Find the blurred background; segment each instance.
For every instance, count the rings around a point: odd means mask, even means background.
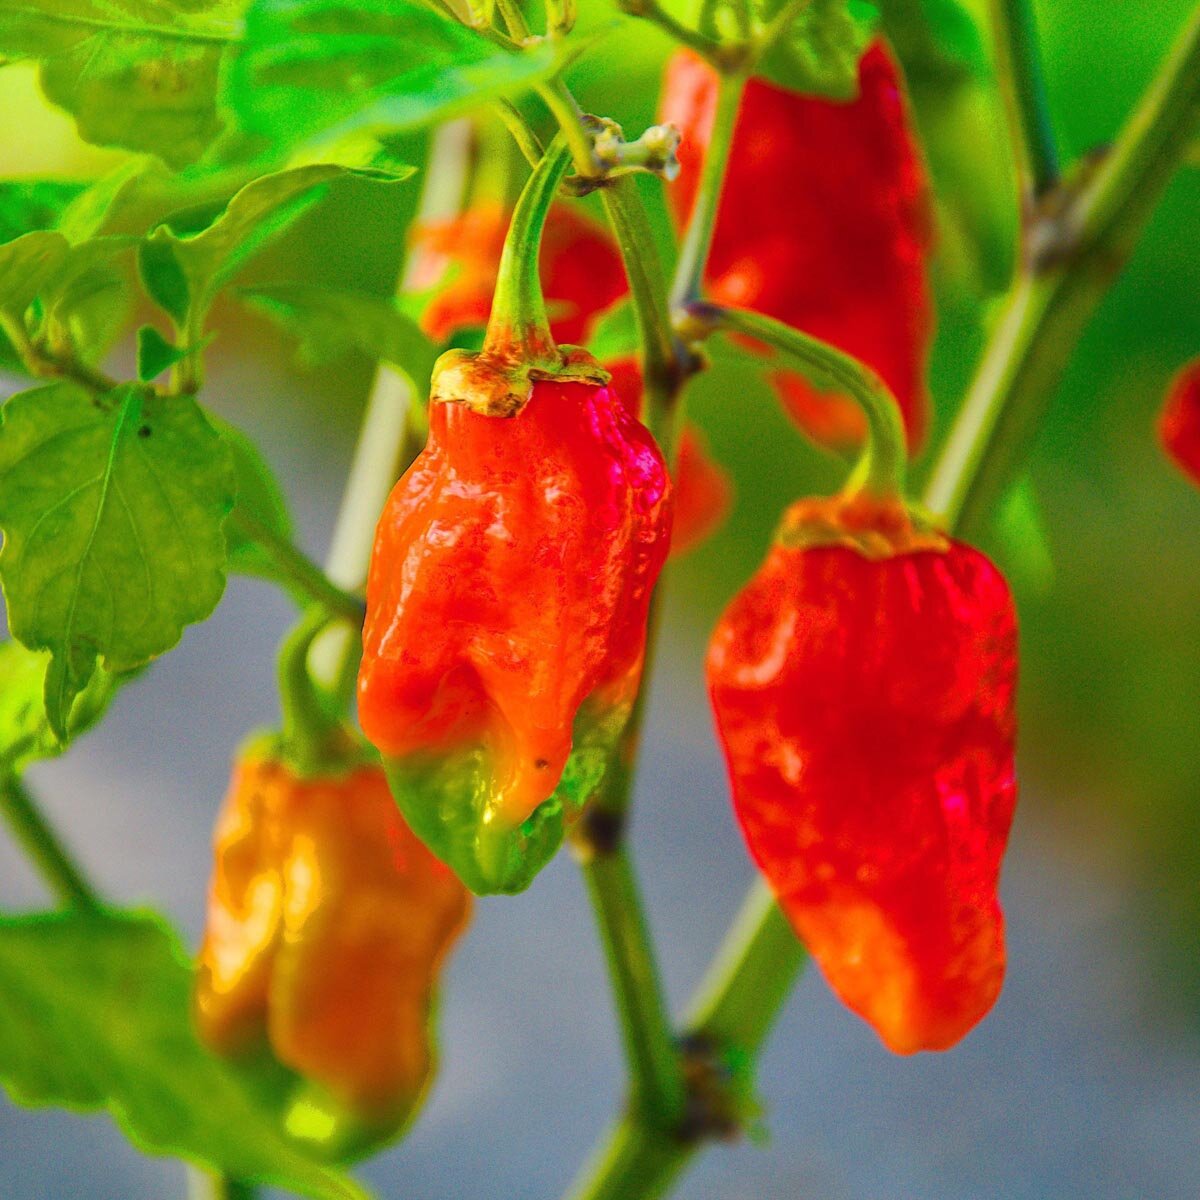
[[[1200,168],[1175,179],[1139,248],[1076,349],[1028,464],[1019,518],[997,521],[979,540],[1010,575],[1022,615],[1021,800],[1003,885],[1010,949],[1008,984],[993,1014],[953,1053],[896,1059],[807,972],[769,1042],[759,1075],[768,1141],[707,1151],[677,1192],[685,1200],[960,1200],[967,1197],[1193,1200],[1200,1149],[1200,495],[1161,456],[1152,428],[1170,373],[1200,352]],[[621,1100],[623,1067],[600,956],[579,876],[563,854],[522,897],[483,900],[444,982],[441,1010],[442,1073],[411,1137],[364,1167],[363,1178],[396,1200],[538,1200],[559,1195]],[[795,495],[836,487],[840,470],[787,423],[769,392],[719,364],[689,391],[691,410],[739,489],[731,519],[710,542],[672,566],[636,807],[634,848],[673,1003],[683,1005],[751,879],[710,728],[700,666],[708,629],[762,556],[778,512]],[[212,824],[226,785],[230,755],[249,730],[274,722],[273,649],[292,616],[288,601],[262,583],[234,577],[215,616],[120,695],[104,726],[30,778],[68,840],[109,897],[162,908],[195,946],[201,929]],[[899,41],[939,197],[938,336],[933,363],[937,442],[963,389],[1009,271],[1015,219],[1007,157],[982,43],[967,22],[952,41]],[[357,359],[301,373],[273,328],[230,303],[217,317],[206,402],[255,438],[283,482],[306,550],[323,555],[373,368]],[[1078,156],[1110,139],[1190,9],[1191,0],[1058,0],[1039,4],[1052,112],[1065,155]],[[137,1155],[106,1118],[19,1110],[0,1098],[0,1196],[5,1200],[154,1200],[184,1195],[182,1166]],[[416,186],[382,190],[344,183],[251,267],[254,282],[298,277],[387,294],[396,276]],[[0,71],[0,158],[6,175],[90,178],[118,159],[78,143],[69,120],[44,106],[29,70]],[[658,73],[670,45],[647,27],[631,23],[576,67],[573,80],[586,110],[613,115],[634,133],[653,119]],[[8,839],[0,838],[0,903],[6,909],[40,907],[46,898]],[[918,0],[882,4],[895,20]]]

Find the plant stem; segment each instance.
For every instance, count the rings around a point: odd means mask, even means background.
[[[536,167],[545,153],[544,148],[538,138],[514,104],[506,99],[499,98],[494,101],[492,106],[496,114],[505,126],[530,167]]]
[[[643,1123],[668,1131],[677,1127],[683,1115],[685,1098],[682,1074],[662,993],[656,963],[630,858],[622,839],[614,845],[593,849],[576,842],[576,850],[601,931],[630,1070],[630,1106]]]
[[[1036,201],[1052,189],[1059,181],[1059,160],[1047,104],[1038,45],[1037,29],[1030,0],[990,0],[994,48],[997,61],[997,76],[1007,114],[1023,199]]]
[[[1031,227],[1027,254],[1007,298],[995,332],[930,477],[924,502],[953,528],[975,532],[1008,481],[1060,379],[1071,350],[1130,253],[1200,123],[1200,12],[1198,8],[1103,161],[1075,187],[1063,212],[1046,215]]]
[[[807,955],[767,885],[760,878],[750,887],[740,910],[689,1005],[684,1024],[688,1031],[752,1056],[760,1048],[803,967]]]
[[[680,308],[701,297],[704,273],[711,246],[738,112],[747,79],[743,72],[720,74],[712,131],[705,152],[699,185],[682,244],[671,290],[671,309]]]
[[[376,524],[392,488],[403,469],[407,468],[412,442],[409,415],[417,387],[428,382],[415,380],[385,364],[379,366],[368,398],[326,561],[328,578],[344,589],[358,591],[364,587]],[[439,127],[432,138],[416,222],[428,223],[458,212],[466,189],[472,134],[470,122],[462,118]],[[328,630],[314,645],[310,660],[314,677],[345,699],[353,685],[355,664],[361,644],[356,634],[343,627]],[[410,255],[396,284],[400,293],[411,283],[414,260]]]
[[[723,46],[720,41],[685,25],[660,6],[656,0],[618,0],[618,7],[628,15],[646,20],[657,26],[676,42],[688,47],[715,66],[721,63]]]
[[[1034,254],[1016,281],[966,401],[936,465],[925,499],[928,506],[945,514],[952,531],[974,527],[1006,479],[1029,431],[1061,373],[1071,346],[1144,225],[1200,122],[1200,12],[1198,8],[1099,170],[1078,190],[1076,202],[1066,214],[1066,243],[1049,242],[1050,254],[1032,239]],[[691,1010],[699,1028],[717,1038],[729,1036],[751,1045],[764,1038],[787,995],[803,954],[789,943],[785,920],[759,882],[727,937]],[[664,1194],[696,1147],[638,1125],[630,1116],[615,1126],[571,1193],[571,1200],[652,1200]]]
[[[188,1200],[256,1200],[259,1194],[258,1188],[253,1184],[232,1178],[218,1172],[214,1172],[191,1165],[187,1166],[187,1192]]]
[[[361,627],[365,611],[363,600],[339,588],[319,566],[289,540],[281,536],[246,511],[235,509],[227,520],[245,537],[255,542],[270,558],[280,576],[294,585],[296,589],[319,605],[329,616],[344,620],[356,628]]]
[[[696,361],[674,332],[668,307],[665,276],[645,211],[638,197],[634,180],[622,179],[603,189],[600,197],[617,240],[628,280],[642,354],[642,368],[646,422],[670,461],[675,442],[677,402],[683,381],[696,366]]]
[[[546,218],[572,154],[566,140],[560,133],[551,144],[538,166],[530,176],[514,208],[499,264],[491,311],[483,343],[483,353],[506,358],[518,350],[523,362],[557,361],[557,347],[550,328],[540,281],[538,258]]]
[[[560,78],[549,83],[540,85],[535,89],[554,117],[570,148],[576,173],[587,181],[596,177],[597,171],[591,135],[584,124],[583,115],[574,97]]]
[[[19,778],[10,774],[0,779],[0,810],[14,837],[23,848],[52,892],[66,905],[89,909],[99,907],[101,902],[96,892],[40,811],[35,798]]]
[[[868,431],[861,458],[847,487],[885,497],[904,496],[907,461],[903,423],[898,403],[880,378],[860,362],[839,350],[774,319],[760,314],[696,301],[685,310],[685,320],[689,320],[702,332],[714,327],[748,335],[782,352],[796,362],[814,383],[848,394],[859,404],[866,418]]]

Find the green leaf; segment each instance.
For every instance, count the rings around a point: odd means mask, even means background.
[[[100,668],[75,702],[68,717],[68,741],[60,741],[50,729],[43,700],[44,682],[49,659],[46,653],[29,650],[16,641],[0,641],[0,734],[0,774],[21,771],[32,761],[58,756],[69,742],[98,722],[118,688],[129,676],[116,676]]]
[[[1054,556],[1050,545],[1043,508],[1029,474],[1023,474],[1010,488],[999,505],[993,520],[998,542],[998,554],[1015,586],[1033,595],[1046,595],[1053,589],[1055,575]]]
[[[74,115],[81,136],[87,141],[157,154],[175,168],[199,158],[223,127],[215,102],[221,58],[233,42],[240,5],[234,0],[182,4],[159,0],[26,0],[0,8],[0,55],[40,60],[42,86],[48,98]]]
[[[247,523],[259,525],[288,542],[294,540],[294,527],[285,496],[271,469],[253,442],[242,431],[214,416],[210,416],[210,420],[227,444],[232,455],[237,491],[233,513],[249,518]],[[275,580],[280,577],[274,560],[265,554],[257,542],[243,534],[237,521],[230,519],[225,525],[230,570]]]
[[[140,243],[137,259],[139,277],[148,296],[170,316],[177,326],[181,326],[186,322],[191,296],[191,289],[188,278],[177,258],[170,242],[166,240],[151,240]]]
[[[271,1184],[322,1200],[366,1200],[367,1193],[344,1174],[317,1163],[285,1135],[277,1113],[250,1088],[238,1072],[208,1051],[197,1038],[191,1019],[192,969],[175,934],[150,913],[48,913],[0,920],[0,1078],[16,1101],[29,1106],[53,1105],[83,1110],[106,1109],[136,1145],[147,1152],[181,1157],[242,1179]]]
[[[6,403],[0,428],[0,524],[5,534],[0,567],[12,635],[30,648],[52,651],[44,692],[51,729],[64,738],[72,702],[92,676],[98,657],[112,671],[130,670],[177,644],[185,625],[208,617],[224,589],[225,543],[221,525],[233,502],[234,486],[228,451],[190,398],[160,397],[137,385],[123,385],[97,400],[75,386],[63,383],[22,393]]]
[[[588,347],[591,353],[602,362],[625,357],[639,353],[640,347],[635,312],[628,299],[621,299],[607,309],[598,319],[589,340]]]
[[[758,73],[778,85],[795,91],[847,100],[853,98],[857,91],[858,63],[873,35],[878,13],[874,7],[859,0],[810,0],[792,20],[787,31],[759,64]],[[768,22],[778,14],[791,0],[768,0],[761,11]]]
[[[155,327],[147,325],[139,328],[137,332],[137,348],[136,353],[138,379],[145,381],[152,380],[186,357],[191,351],[180,348],[165,338]]]
[[[43,316],[40,330],[51,345],[70,344],[75,354],[87,362],[97,361],[109,348],[120,332],[131,306],[130,286],[125,271],[116,266],[116,260],[137,243],[132,237],[95,237],[71,247],[58,270],[42,287]]]
[[[178,213],[153,232],[139,260],[149,294],[179,323],[206,313],[218,289],[255,253],[287,227],[306,208],[320,198],[326,184],[338,178],[356,174],[391,182],[396,177],[388,173],[354,170],[335,164],[324,163],[289,169],[258,178],[237,191],[214,221],[204,221],[197,232],[180,233],[195,211]]]
[[[53,228],[63,212],[86,188],[83,184],[54,181],[22,180],[0,181],[0,242],[6,242],[28,232]]]
[[[352,131],[393,132],[415,128],[480,105],[495,95],[519,91],[548,76],[558,67],[557,50],[549,42],[515,53],[486,39],[483,35],[412,0],[254,0],[245,17],[245,47],[231,65],[225,97],[246,128],[278,144],[293,145],[325,134],[339,136]]]
[[[68,242],[61,234],[51,231],[37,231],[28,233],[0,246],[0,312],[18,320],[41,290],[62,267],[66,260],[70,249]]]
[[[421,390],[427,386],[440,349],[393,300],[347,291],[336,291],[306,284],[276,284],[240,290],[239,295],[252,307],[259,310],[299,338],[299,355],[306,365],[319,365],[354,349],[375,360],[382,360],[401,368]]]

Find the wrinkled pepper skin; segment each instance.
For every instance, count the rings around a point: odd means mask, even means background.
[[[757,575],[726,610],[712,637],[706,666],[710,695],[731,781],[735,809],[753,857],[834,991],[897,1053],[944,1049],[956,1043],[988,1012],[1000,991],[1005,963],[1003,920],[996,890],[1016,797],[1013,761],[1016,630],[1013,602],[1003,577],[981,553],[954,541],[945,552],[924,550],[871,559],[846,545],[790,546],[787,523]],[[802,502],[789,515],[792,522],[807,519]]]
[[[1200,486],[1200,359],[1196,359],[1178,372],[1171,382],[1158,422],[1158,432],[1161,445],[1167,454],[1195,485]]]
[[[197,978],[195,1008],[200,1035],[219,1053],[250,1054],[266,1043],[276,1059],[328,1094],[339,1108],[368,1123],[396,1126],[411,1114],[424,1092],[434,1064],[430,1030],[434,987],[444,959],[467,922],[471,898],[453,874],[431,855],[400,818],[381,768],[363,765],[341,776],[300,778],[287,763],[267,753],[250,752],[237,763],[215,835],[215,866]]]
[[[708,264],[707,290],[712,301],[764,313],[834,345],[872,367],[895,394],[902,409],[910,452],[918,450],[925,434],[929,408],[924,374],[934,325],[927,275],[931,222],[925,174],[904,99],[899,70],[883,42],[875,42],[860,61],[859,96],[848,104],[798,94],[752,78],[743,95]],[[678,50],[668,63],[659,117],[681,129],[680,174],[667,193],[680,226],[692,209],[714,120],[718,80],[714,70],[689,50]],[[859,444],[866,430],[861,412],[849,398],[818,392],[794,372],[776,371],[771,378],[790,416],[817,442],[843,448]]]
[[[480,203],[454,218],[417,227],[412,248],[417,264],[413,286],[417,290],[442,286],[426,306],[419,321],[424,331],[439,340],[448,339],[458,330],[487,324],[510,213],[499,203]],[[546,304],[556,342],[576,345],[583,342],[593,318],[625,294],[628,287],[619,253],[606,232],[568,205],[558,204],[551,209],[544,232],[539,262]]]
[[[368,579],[364,648],[358,692],[362,729],[384,755],[395,796],[414,830],[477,893],[523,890],[558,847],[565,831],[600,781],[634,702],[641,671],[651,590],[666,557],[670,534],[670,484],[659,448],[611,389],[586,383],[542,381],[519,414],[507,419],[480,415],[460,403],[432,403],[428,445],[392,492],[378,525]]]

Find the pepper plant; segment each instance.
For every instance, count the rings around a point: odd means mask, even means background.
[[[628,1101],[569,1191],[573,1200],[636,1200],[668,1194],[695,1153],[754,1124],[753,1064],[807,956],[891,1051],[947,1050],[988,1015],[1006,970],[997,878],[1013,812],[1017,619],[1003,574],[972,545],[1011,490],[1070,353],[1200,133],[1200,8],[1110,143],[1085,160],[1064,164],[1044,100],[1038,34],[1028,0],[992,0],[981,26],[953,1],[706,0],[695,13],[649,0],[495,0],[226,0],[166,6],[153,0],[0,0],[0,61],[35,60],[45,98],[73,116],[82,139],[121,152],[109,173],[74,184],[16,177],[0,183],[0,366],[10,382],[0,421],[0,569],[10,638],[0,643],[0,812],[59,903],[51,912],[0,916],[0,1081],[18,1103],[108,1110],[138,1147],[193,1163],[196,1195],[246,1197],[267,1185],[322,1199],[366,1196],[348,1168],[409,1130],[434,1075],[434,1002],[440,966],[467,919],[470,894],[522,892],[563,846],[578,862],[594,907],[629,1071]],[[790,505],[763,568],[732,601],[709,646],[708,683],[738,819],[761,875],[681,1022],[668,1013],[632,857],[630,807],[663,569],[718,525],[732,500],[720,457],[687,422],[688,388],[713,365],[768,380],[794,423],[841,464],[841,489]],[[279,652],[280,728],[244,745],[218,828],[206,935],[196,964],[163,917],[108,904],[47,822],[24,773],[100,723],[126,687],[218,605],[228,573],[253,574],[284,590],[300,611]],[[968,385],[940,426],[928,413],[934,269],[966,204],[932,184],[903,72],[914,63],[951,88],[984,34],[1002,97],[1021,218],[1010,281]],[[319,566],[295,543],[281,485],[248,437],[207,409],[205,365],[221,352],[219,306],[234,300],[268,316],[313,359],[352,349],[379,363],[328,563]],[[289,278],[245,285],[247,264],[349,177],[375,188],[420,190],[394,298]],[[673,42],[656,123],[628,132],[625,114],[583,112],[571,82],[586,64],[605,64],[614,31],[641,23]],[[1198,392],[1183,375],[1162,425],[1169,450],[1192,471]]]

